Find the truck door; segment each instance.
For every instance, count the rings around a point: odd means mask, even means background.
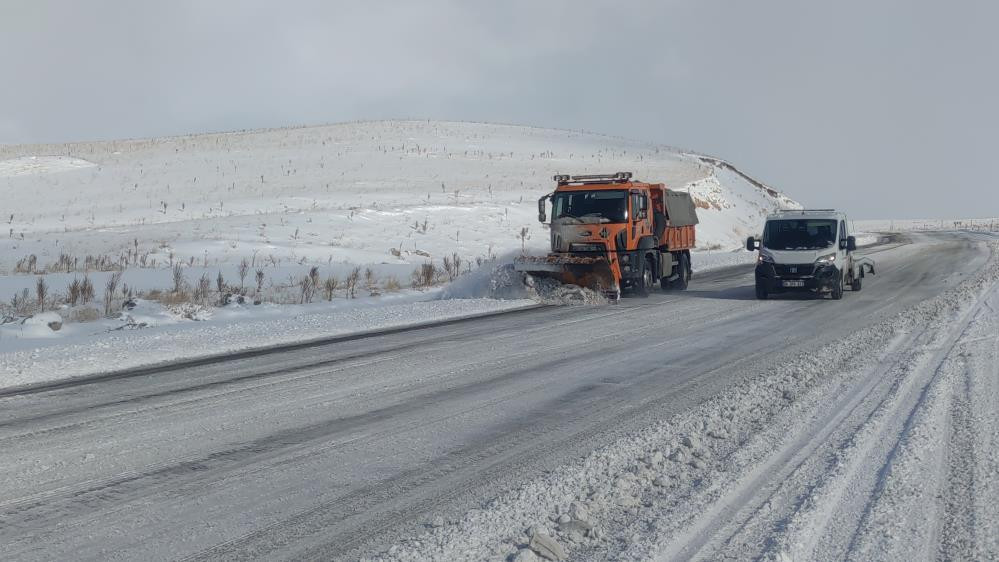
[[[639,239],[643,236],[648,235],[651,231],[649,212],[649,203],[648,196],[641,192],[632,192],[630,195],[632,209],[631,214],[632,219],[631,226],[631,233],[632,245],[629,247],[635,247]]]

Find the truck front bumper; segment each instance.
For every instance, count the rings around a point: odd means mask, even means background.
[[[755,271],[755,278],[757,286],[763,287],[767,293],[796,292],[806,291],[815,292],[831,291],[839,281],[841,274],[840,270],[834,265],[797,265],[773,264],[764,262],[757,265]]]

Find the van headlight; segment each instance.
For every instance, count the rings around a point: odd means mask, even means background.
[[[762,248],[759,252],[757,262],[758,264],[765,263],[775,263],[773,255],[769,252]]]
[[[815,262],[817,265],[822,264],[830,264],[835,262],[836,258],[836,253],[820,256]]]

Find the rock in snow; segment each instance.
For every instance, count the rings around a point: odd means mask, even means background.
[[[536,531],[532,533],[528,547],[542,557],[549,560],[561,561],[567,559],[567,554],[563,547],[559,544],[551,537],[543,533]]]
[[[62,329],[63,325],[63,319],[58,313],[52,312],[44,312],[29,317],[22,321],[22,324],[26,327],[46,327],[52,331],[58,331]]]
[[[685,446],[691,449],[700,449],[700,440],[696,436],[692,435],[688,435],[683,438],[682,443]]]
[[[520,550],[510,558],[510,562],[537,562],[541,559],[529,548],[524,548]]]

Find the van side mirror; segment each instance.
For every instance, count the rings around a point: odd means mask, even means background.
[[[854,236],[848,236],[846,242],[846,248],[848,252],[852,252],[856,250],[857,246],[856,244],[856,240]]]
[[[749,251],[754,251],[758,249],[757,240],[751,236],[746,239],[746,249]]]

